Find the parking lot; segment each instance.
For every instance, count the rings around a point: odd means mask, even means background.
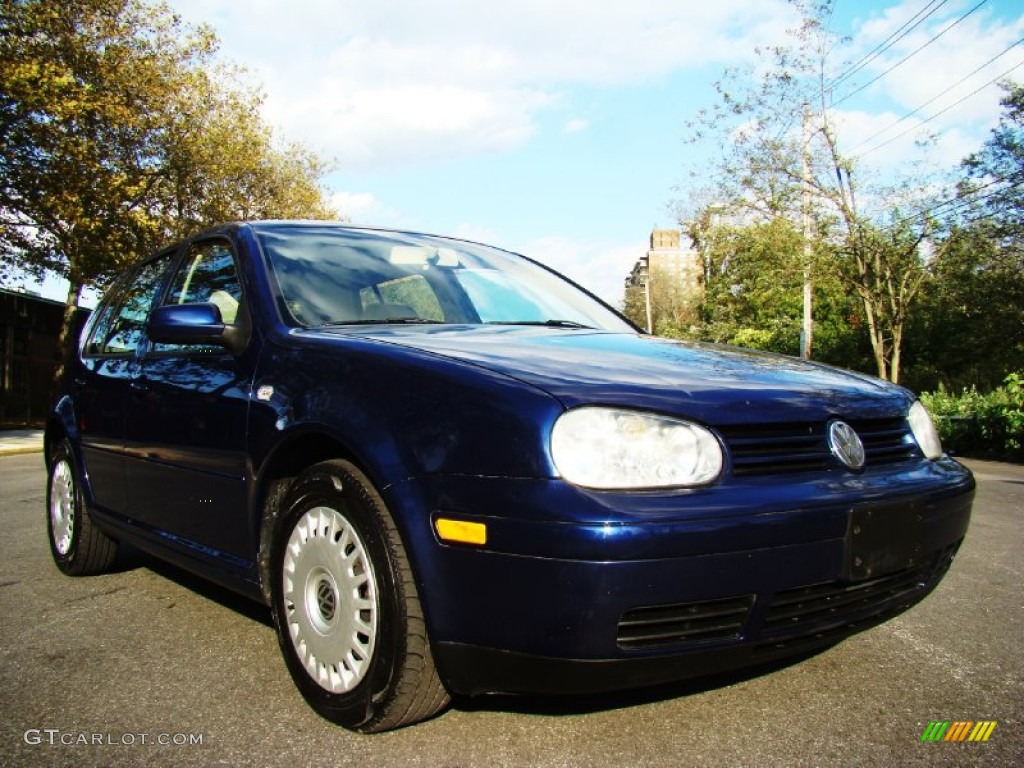
[[[456,701],[450,710],[430,722],[376,737],[353,735],[317,717],[296,692],[280,657],[268,611],[138,554],[129,554],[114,574],[83,579],[64,578],[51,563],[44,528],[45,478],[40,454],[0,456],[0,633],[3,728],[0,734],[0,765],[536,766],[1009,765],[1024,761],[1024,591],[1024,467],[970,460],[980,486],[968,539],[940,589],[907,614],[811,658],[756,674],[609,697],[564,700],[499,698]],[[987,743],[921,742],[922,732],[935,720],[998,722]]]

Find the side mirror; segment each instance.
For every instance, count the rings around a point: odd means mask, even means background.
[[[223,346],[233,354],[238,354],[244,349],[248,334],[236,326],[224,324],[219,308],[214,303],[195,303],[193,304],[169,305],[157,307],[152,311],[148,325],[148,336],[153,341],[159,343]]]

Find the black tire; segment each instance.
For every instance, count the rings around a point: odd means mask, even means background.
[[[272,609],[281,649],[291,676],[307,702],[324,717],[347,728],[366,733],[394,729],[430,718],[448,705],[449,697],[434,666],[427,632],[412,573],[401,539],[382,499],[362,472],[344,460],[319,463],[300,475],[287,495],[274,538],[271,566]]]
[[[49,463],[47,491],[47,529],[52,557],[58,568],[66,575],[79,576],[98,574],[108,571],[116,558],[119,543],[108,536],[96,526],[83,499],[80,484],[80,476],[70,444],[65,439],[58,444]]]

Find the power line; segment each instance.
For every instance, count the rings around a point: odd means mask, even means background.
[[[1016,189],[1024,184],[1024,179],[1016,179],[1010,178],[997,178],[969,192],[969,197],[958,197],[943,201],[933,206],[922,209],[910,214],[896,218],[887,229],[911,222],[931,214],[936,214],[946,208],[945,215],[950,215],[974,206],[1009,190]],[[983,195],[977,194],[990,187],[1011,182],[1008,187],[1001,187]]]
[[[942,7],[949,0],[930,0],[930,2],[926,5],[867,54],[834,79],[826,88],[830,91],[889,49]],[[926,11],[929,12],[908,28],[907,27]],[[928,11],[936,2],[940,2],[937,6]]]
[[[908,60],[935,42],[975,12],[989,0],[981,0],[975,6],[951,23],[930,39],[868,82],[847,94],[837,101],[832,102],[831,106],[836,107],[867,88],[900,66]]]
[[[1003,78],[1010,73],[1024,65],[1024,62],[1020,62],[989,81],[975,90],[914,126],[867,150],[857,157],[861,158],[879,149],[916,130],[957,106]]]
[[[870,142],[910,118],[978,73],[1000,58],[1004,56],[1015,47],[1024,42],[1024,37],[1009,46],[1004,50],[959,80],[916,108],[888,126],[863,140],[853,148],[852,152]]]
[[[898,219],[897,223],[903,223],[932,214],[937,214],[944,208],[948,208],[947,214],[955,213],[966,208],[971,207],[1005,191],[1005,188],[995,189],[983,195],[979,193],[990,187],[1011,181],[1011,179],[997,178],[967,193],[968,196],[955,197],[941,202],[933,206],[919,210],[913,214]],[[1009,190],[1021,185],[1024,181],[1018,180],[1009,185]]]
[[[883,53],[913,30],[948,2],[948,0],[930,0],[927,4],[880,43],[871,51],[849,67],[846,71],[839,74],[828,84],[823,87],[826,92],[831,92],[838,84],[842,82]],[[778,142],[782,137],[793,125],[796,119],[792,116],[776,137],[775,141]],[[832,4],[829,10],[829,15],[824,27],[827,32],[832,22],[836,4]],[[929,12],[907,29],[908,25],[912,24],[925,11]],[[937,3],[937,7],[927,10]]]

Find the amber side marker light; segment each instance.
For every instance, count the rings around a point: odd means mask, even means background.
[[[444,518],[438,518],[435,522],[436,531],[442,541],[477,545],[485,545],[487,541],[487,530],[485,524]]]

